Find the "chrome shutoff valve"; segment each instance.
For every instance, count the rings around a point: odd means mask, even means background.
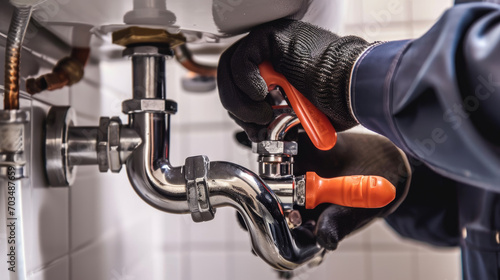
[[[267,140],[262,142],[253,144],[253,151],[259,154],[259,174],[270,186],[284,204],[284,209],[291,210],[294,205],[303,206],[307,209],[312,209],[322,203],[330,203],[352,207],[371,208],[378,208],[389,204],[395,197],[395,188],[387,179],[377,176],[349,176],[326,179],[320,177],[314,172],[308,172],[303,176],[297,177],[293,176],[293,157],[298,151],[297,143],[285,141],[285,134],[293,127],[300,123],[315,147],[320,150],[329,150],[333,148],[338,137],[335,130],[327,117],[320,111],[296,89],[291,85],[283,75],[275,72],[270,63],[264,62],[258,68],[270,91],[278,87],[282,89],[285,99],[289,105],[288,111],[281,106],[275,108],[276,118],[267,129]]]

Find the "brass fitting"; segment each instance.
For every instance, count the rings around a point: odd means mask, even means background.
[[[165,44],[172,48],[183,44],[186,42],[186,38],[181,34],[172,34],[162,29],[157,29],[138,27],[135,26],[123,29],[113,32],[112,36],[112,40],[114,44],[116,44],[127,47],[127,46],[141,44]]]
[[[31,78],[26,81],[26,89],[29,94],[35,94],[45,90],[53,90],[72,85],[80,81],[84,75],[84,67],[88,59],[90,52],[90,48],[73,48],[71,56],[63,58],[57,62],[51,73],[45,74],[37,78]]]
[[[215,66],[204,65],[195,61],[191,52],[185,45],[181,45],[173,49],[176,58],[178,62],[186,68],[186,69],[202,76],[213,77],[217,77],[217,67]]]

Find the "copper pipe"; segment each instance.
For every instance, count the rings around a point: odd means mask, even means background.
[[[5,79],[4,83],[5,88],[4,97],[4,110],[10,110],[19,109],[19,77],[20,57],[24,36],[31,16],[32,10],[32,6],[23,6],[21,7],[15,7],[13,16],[9,28],[7,39],[5,58]]]
[[[184,45],[181,45],[174,48],[174,53],[176,58],[178,62],[182,65],[188,70],[203,76],[216,77],[217,75],[217,67],[213,66],[204,65],[194,61],[191,51]]]
[[[73,48],[69,57],[65,57],[59,61],[54,67],[51,73],[45,74],[37,78],[31,78],[26,81],[26,89],[29,94],[35,94],[45,90],[52,90],[59,89],[65,86],[69,86],[78,82],[84,77],[84,68],[90,55],[90,48]]]
[[[71,51],[71,55],[70,56],[78,61],[84,66],[85,66],[89,58],[90,54],[90,48],[74,47],[73,47]]]

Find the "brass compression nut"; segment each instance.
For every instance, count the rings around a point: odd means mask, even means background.
[[[186,38],[181,34],[172,34],[167,31],[162,29],[158,29],[139,27],[133,26],[113,32],[112,37],[113,43],[123,46],[139,45],[144,44],[154,44],[167,45],[171,48],[173,48],[183,44],[186,42]]]

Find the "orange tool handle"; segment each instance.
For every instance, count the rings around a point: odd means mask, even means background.
[[[306,194],[305,205],[306,209],[313,209],[318,205],[322,203],[330,203],[345,206],[363,208],[379,208],[385,206],[395,199],[396,193],[396,189],[389,181],[382,177],[378,176],[349,176],[326,179],[322,178],[313,172],[306,172]]]
[[[259,65],[260,73],[270,90],[274,89],[277,86],[282,87],[295,113],[298,117],[308,136],[311,140],[315,147],[321,150],[330,150],[335,144],[337,139],[337,135],[335,130],[328,118],[295,88],[288,81],[283,75],[275,71],[270,62],[266,61]]]

